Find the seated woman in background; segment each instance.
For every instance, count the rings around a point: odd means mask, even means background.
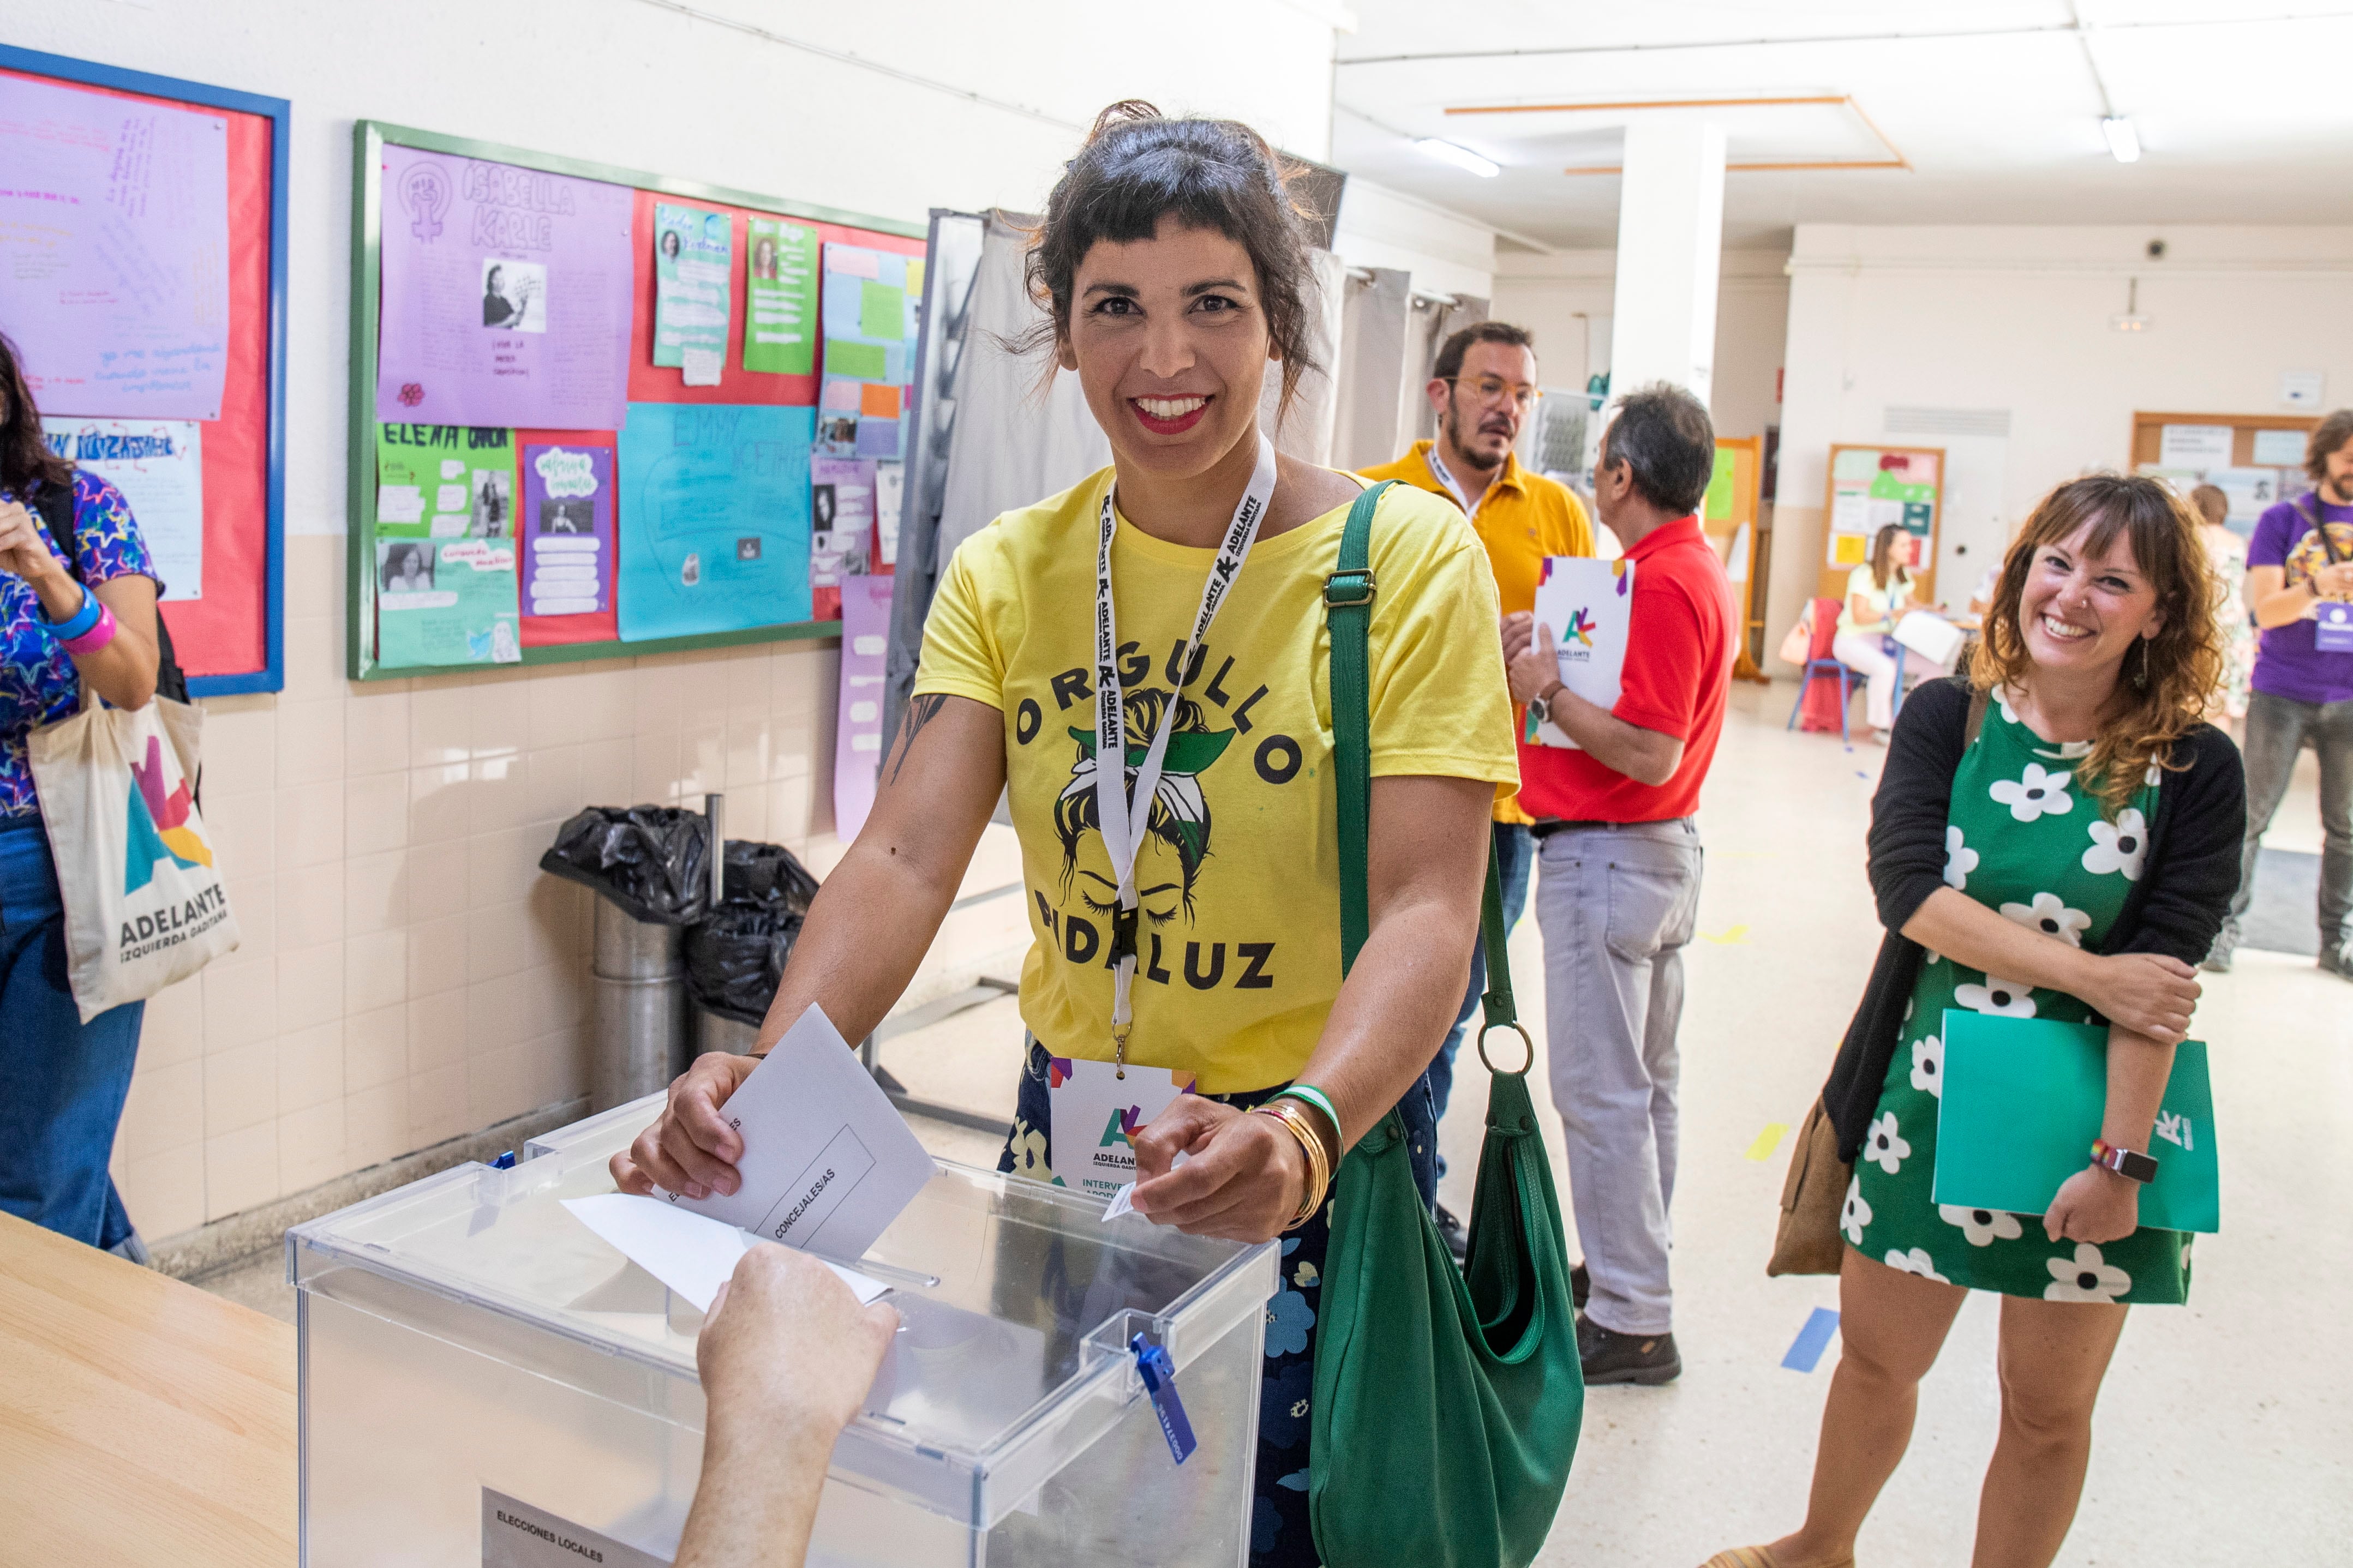
[[[1915,583],[1910,569],[1917,562],[1917,539],[1900,524],[1887,524],[1877,532],[1869,562],[1851,572],[1832,648],[1835,658],[1867,678],[1866,710],[1870,738],[1883,744],[1892,724],[1895,698],[1896,662],[1889,641],[1901,619],[1920,607],[1914,603]],[[1923,658],[1906,660],[1914,678],[1941,671]]]
[[[1869,871],[1887,935],[1821,1099],[1853,1173],[1844,1204],[1840,1362],[1828,1392],[1805,1525],[1777,1542],[1723,1552],[1707,1568],[1849,1568],[1859,1528],[1909,1443],[1919,1389],[1970,1289],[1999,1292],[2001,1427],[1981,1491],[1973,1562],[1978,1568],[2039,1568],[2052,1562],[2073,1522],[2088,1464],[2093,1407],[2131,1303],[2184,1303],[2190,1276],[2189,1236],[2139,1225],[2139,1195],[2159,1102],[2200,992],[2194,968],[2221,926],[2236,882],[2246,794],[2236,746],[2201,719],[2221,660],[2209,577],[2192,517],[2168,489],[2151,479],[2095,476],[2063,484],[2041,503],[2009,553],[1969,678],[1929,683],[1905,707],[1873,803]],[[2107,1026],[2105,1099],[2098,1147],[2038,1217],[1936,1204],[1934,1194],[1947,1009]]]

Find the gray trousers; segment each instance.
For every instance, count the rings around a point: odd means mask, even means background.
[[[2346,940],[2348,913],[2353,915],[2353,700],[2318,705],[2259,691],[2251,694],[2243,755],[2247,791],[2247,826],[2241,882],[2221,936],[2222,944],[2235,948],[2240,938],[2240,923],[2253,900],[2261,842],[2290,785],[2299,751],[2308,742],[2319,760],[2319,803],[2324,836],[2316,913],[2322,946],[2333,948]]]
[[[1679,1059],[1676,1035],[1684,995],[1682,952],[1694,933],[1704,857],[1696,826],[1688,818],[1652,823],[1563,829],[1541,841],[1535,909],[1545,949],[1548,1051],[1553,1098],[1566,1131],[1575,1219],[1592,1287],[1586,1314],[1603,1328],[1628,1334],[1660,1334],[1672,1330],[1668,1217],[1677,1159]]]

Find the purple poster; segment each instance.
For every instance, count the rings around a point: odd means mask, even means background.
[[[842,629],[840,679],[834,784],[835,832],[845,842],[854,839],[871,811],[876,792],[883,738],[881,713],[893,577],[888,576],[850,576],[840,583]]]
[[[523,545],[522,613],[531,616],[599,615],[612,609],[615,564],[615,519],[614,450],[596,445],[565,446],[528,444],[522,448],[525,503],[520,531]]]
[[[16,77],[0,77],[0,321],[16,342],[30,387],[45,415],[212,421],[221,416],[229,320],[227,123],[223,117]]]
[[[624,423],[632,286],[632,193],[623,186],[386,144],[382,165],[381,327],[376,402],[380,419],[406,423],[608,430]]]

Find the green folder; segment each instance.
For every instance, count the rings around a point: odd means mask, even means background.
[[[2105,1119],[2107,1032],[2105,1027],[1946,1010],[1942,1081],[1933,1191],[1936,1205],[2035,1215],[2046,1212],[2064,1181],[2085,1166]],[[2147,1152],[2159,1161],[2159,1174],[2139,1195],[2139,1219],[2144,1226],[2210,1234],[2219,1230],[2219,1178],[2207,1047],[2201,1041],[2179,1045]]]

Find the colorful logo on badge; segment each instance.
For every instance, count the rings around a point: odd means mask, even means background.
[[[143,763],[134,763],[126,815],[127,845],[124,891],[126,895],[147,886],[153,879],[156,862],[167,858],[182,869],[213,866],[212,853],[190,824],[191,793],[184,778],[167,797],[163,789],[164,773],[160,738],[151,733]]]
[[[1592,647],[1598,624],[1582,606],[1575,611],[1564,628],[1565,637],[1583,647]]]

